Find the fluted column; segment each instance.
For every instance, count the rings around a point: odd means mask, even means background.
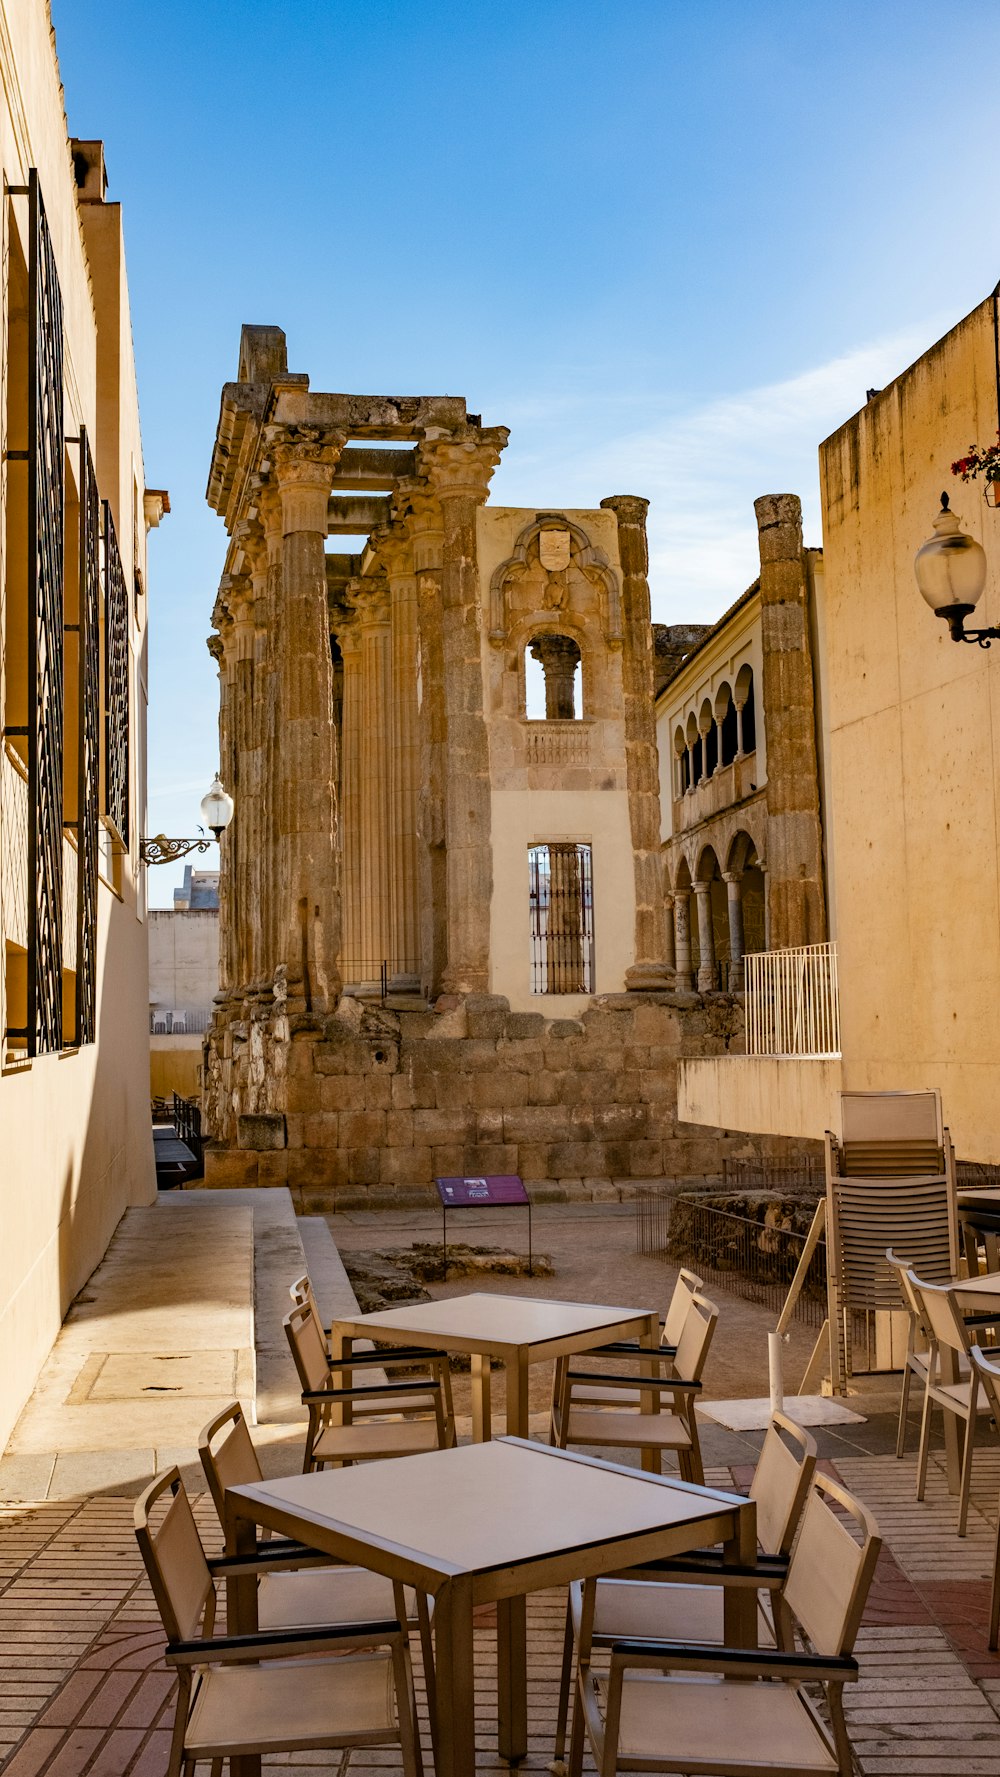
[[[634,496],[615,496],[602,500],[601,507],[615,512],[622,577],[624,715],[629,805],[636,894],[634,963],[626,972],[626,987],[631,990],[658,990],[672,985],[664,960],[665,945],[660,846],[659,776],[654,713],[653,653],[646,531],[647,500]]]
[[[666,892],[664,905],[665,915],[665,964],[676,981],[676,957],[674,911],[674,896],[672,892]]]
[[[231,785],[235,782],[235,755],[230,728],[229,690],[230,680],[226,657],[226,637],[231,627],[227,612],[219,601],[212,616],[220,633],[211,634],[207,640],[208,649],[216,663],[219,674],[219,771],[224,783]],[[219,992],[223,997],[229,994],[233,977],[231,953],[232,933],[229,854],[230,832],[223,832],[220,842],[219,930]]]
[[[697,909],[699,949],[699,967],[697,977],[697,985],[700,992],[714,991],[717,986],[716,963],[711,903],[711,884],[707,881],[699,881],[694,884]]]
[[[363,707],[361,762],[361,890],[363,955],[367,962],[366,979],[379,980],[381,964],[391,956],[390,880],[391,876],[390,714],[391,698],[391,675],[388,588],[380,578],[371,586],[364,579],[351,583],[352,601],[359,615],[361,650],[361,691]]]
[[[250,861],[255,851],[257,817],[253,728],[255,626],[253,587],[249,574],[226,574],[219,590],[229,615],[232,630],[226,641],[226,660],[228,719],[232,750],[231,778],[225,781],[240,811],[228,832],[229,911],[226,925],[230,992],[242,998],[253,978],[250,950],[254,922],[251,911]]]
[[[741,992],[744,986],[744,933],[742,895],[742,877],[733,873],[724,873],[723,878],[727,888],[727,906],[731,962],[729,986],[731,992]]]
[[[418,449],[418,466],[438,497],[442,513],[442,642],[447,743],[445,761],[445,810],[448,952],[442,980],[443,991],[458,994],[487,991],[489,984],[489,940],[492,893],[491,794],[487,732],[483,704],[482,626],[476,535],[476,509],[485,502],[489,481],[507,437],[506,428],[494,428],[469,438],[425,440]]]
[[[340,823],[342,906],[342,973],[345,984],[359,985],[363,977],[362,894],[361,752],[364,711],[362,688],[362,652],[359,626],[356,621],[338,626],[337,637],[343,663],[340,778],[341,792]]]
[[[263,484],[256,491],[256,508],[263,532],[263,560],[255,569],[254,580],[259,592],[256,615],[258,669],[255,690],[255,711],[261,756],[261,828],[258,866],[260,886],[259,918],[255,946],[258,995],[265,1001],[271,998],[279,954],[279,902],[277,888],[281,873],[283,843],[278,824],[281,752],[277,731],[279,692],[279,644],[283,590],[283,520],[281,499],[275,485]]]
[[[693,982],[690,931],[690,892],[686,890],[675,890],[673,898],[675,949],[675,986],[678,991],[693,991]]]
[[[447,742],[442,629],[442,563],[443,521],[438,500],[415,480],[407,479],[397,485],[397,501],[412,548],[416,586],[417,638],[416,704],[418,759],[417,833],[418,928],[421,989],[432,1001],[440,993],[447,955],[448,909],[447,859],[445,841],[445,758]]]
[[[395,966],[389,984],[395,992],[416,991],[420,984],[420,958],[417,814],[419,771],[417,676],[419,646],[417,588],[412,547],[400,525],[374,539],[389,583],[391,680],[390,759],[391,834],[390,909],[391,940],[389,952]]]
[[[346,438],[330,434],[323,443],[279,438],[268,444],[282,507],[282,597],[278,658],[279,827],[283,841],[283,866],[276,888],[280,896],[278,969],[284,968],[289,1012],[325,1013],[335,1005],[340,985],[337,963],[340,946],[339,894],[336,842],[336,740],[333,717],[333,667],[330,646],[325,551],[328,505],[334,468]]]

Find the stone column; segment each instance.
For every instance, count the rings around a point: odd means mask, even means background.
[[[220,588],[233,628],[227,651],[229,687],[228,716],[233,752],[233,780],[226,784],[239,806],[239,821],[234,820],[227,833],[229,887],[230,989],[236,996],[245,997],[253,981],[252,934],[255,924],[249,870],[257,842],[258,811],[254,743],[254,661],[256,636],[253,587],[249,574],[226,574]]]
[[[667,892],[665,896],[665,965],[676,978],[676,958],[674,912],[674,896],[672,892]]]
[[[713,991],[718,987],[711,905],[711,883],[706,881],[697,881],[694,885],[697,909],[700,962],[697,977],[698,990],[703,993]]]
[[[210,635],[207,640],[208,649],[216,663],[219,674],[219,745],[220,775],[229,788],[234,782],[235,751],[231,740],[229,701],[230,680],[226,659],[226,638],[231,626],[220,596],[212,616],[220,633]],[[219,997],[228,997],[233,982],[229,834],[224,831],[220,844],[219,921]]]
[[[827,936],[810,613],[810,582],[802,539],[800,502],[795,495],[763,496],[755,501],[760,551],[761,632],[763,664],[757,714],[764,720],[767,758],[768,860],[773,945],[783,948],[822,942]]]
[[[716,715],[715,720],[717,747],[717,758],[713,776],[723,769],[723,752],[722,719]]]
[[[745,757],[743,725],[743,714],[747,697],[738,698],[734,691],[733,700],[737,714],[737,746],[736,759],[741,759]]]
[[[279,902],[277,886],[281,878],[283,842],[278,825],[280,750],[277,731],[278,711],[279,655],[283,577],[283,528],[282,503],[276,486],[262,482],[256,493],[256,510],[263,530],[263,557],[256,614],[258,674],[255,690],[255,714],[259,729],[262,784],[259,871],[261,891],[256,943],[258,999],[270,1003],[279,955]]]
[[[622,577],[623,649],[622,671],[628,792],[636,894],[634,963],[626,972],[626,987],[631,990],[662,990],[672,985],[665,962],[664,909],[661,888],[659,781],[654,712],[653,648],[649,592],[646,529],[647,500],[633,496],[615,496],[602,500],[601,507],[615,512]]]
[[[732,992],[742,992],[744,985],[744,935],[742,897],[742,878],[734,873],[722,873],[727,887],[727,905],[731,964],[729,987]]]
[[[390,777],[391,812],[390,953],[395,967],[389,986],[396,992],[416,992],[420,985],[420,955],[418,857],[419,715],[417,701],[419,633],[417,592],[413,548],[399,525],[374,538],[389,584],[391,676],[391,744]]]
[[[440,501],[442,517],[442,648],[447,739],[445,759],[445,822],[447,894],[447,958],[442,979],[442,991],[453,994],[487,992],[489,987],[489,946],[492,893],[491,794],[487,730],[483,705],[482,622],[476,538],[476,512],[486,499],[490,479],[508,435],[506,428],[478,429],[472,437],[425,440],[418,449],[418,466]]]
[[[362,881],[361,757],[364,710],[362,691],[362,655],[360,627],[356,621],[339,623],[336,634],[343,664],[340,773],[340,850],[342,917],[341,974],[345,984],[356,986],[363,980]]]
[[[688,763],[688,777],[687,794],[695,794],[696,785],[694,755],[694,743],[688,742],[686,748]]]
[[[348,596],[359,616],[361,659],[360,693],[361,700],[360,812],[361,818],[361,935],[366,981],[378,982],[383,961],[389,961],[391,946],[390,890],[390,722],[391,688],[388,587],[380,577],[371,584],[366,580],[352,581]]]
[[[531,656],[542,664],[545,680],[546,720],[574,720],[576,715],[574,691],[576,670],[581,660],[579,645],[572,638],[560,635],[547,635],[536,637],[530,647]]]
[[[678,991],[693,991],[693,980],[690,935],[690,890],[675,890],[673,897],[674,931],[675,935],[675,986]]]
[[[282,598],[279,637],[277,732],[279,804],[278,815],[283,867],[274,886],[279,899],[278,970],[284,969],[289,1013],[325,1014],[335,1006],[340,986],[337,963],[340,946],[339,891],[337,851],[336,741],[333,718],[333,678],[325,553],[328,505],[334,468],[346,438],[331,434],[322,442],[281,438],[268,444],[282,507]]]
[[[442,628],[442,559],[443,519],[437,499],[415,480],[409,478],[397,484],[397,507],[412,547],[416,588],[418,633],[415,687],[418,756],[417,835],[417,923],[421,989],[431,1001],[439,996],[446,963],[448,922],[445,828],[445,776],[446,730]]]

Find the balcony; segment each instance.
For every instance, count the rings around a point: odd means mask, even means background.
[[[672,805],[673,834],[676,835],[697,826],[735,804],[745,800],[762,786],[758,783],[756,750],[718,769],[682,795],[674,798]]]
[[[840,1057],[840,1016],[836,944],[825,943],[797,948],[748,954],[745,960],[746,1053],[751,1056],[790,1057],[814,1059]]]

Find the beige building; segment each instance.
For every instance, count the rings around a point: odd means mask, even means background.
[[[150,909],[148,916],[149,950],[150,1079],[152,1097],[169,1099],[174,1092],[186,1097],[201,1097],[203,1036],[210,1024],[219,983],[219,871],[199,870],[187,864],[182,886],[175,889],[173,909]]]
[[[756,501],[761,566],[759,579],[708,630],[660,629],[657,654],[663,662],[656,706],[662,841],[668,914],[674,924],[675,985],[681,990],[742,992],[745,954],[822,942],[827,936],[823,833],[822,701],[817,649],[822,593],[822,552],[803,548],[799,500],[786,494]]]
[[[824,566],[821,603],[822,727],[826,766],[827,852],[836,941],[836,974],[799,971],[799,1020],[775,1039],[774,1005],[783,959],[768,965],[747,1001],[748,1031],[756,1029],[760,1053],[741,1059],[687,1061],[680,1073],[680,1114],[696,1122],[817,1137],[833,1124],[837,1089],[938,1088],[959,1157],[996,1162],[1000,1156],[996,1106],[1000,1095],[1000,859],[997,836],[998,778],[995,754],[1000,725],[1000,650],[956,644],[921,599],[914,577],[913,556],[932,531],[942,489],[947,490],[964,528],[983,544],[988,562],[986,590],[971,623],[996,624],[1000,616],[1000,518],[984,501],[981,482],[963,486],[949,471],[973,440],[986,446],[996,437],[998,422],[997,298],[991,296],[825,442],[820,449]],[[819,1041],[808,1030],[818,1006],[836,1014],[839,982],[839,1030]]]
[[[0,1188],[0,1449],[5,1442],[71,1301],[101,1257],[125,1207],[152,1198],[154,1179],[148,1108],[146,918],[138,847],[145,816],[146,633],[146,535],[168,504],[144,485],[120,207],[106,200],[102,143],[68,139],[48,8],[43,0],[0,4],[0,158],[4,176],[2,318],[2,485],[0,489],[0,702],[4,715],[0,766],[0,1017],[3,1027],[0,1108],[4,1159]]]
[[[325,1193],[426,1192],[437,1174],[513,1171],[567,1193],[612,1189],[616,1180],[719,1171],[721,1143],[682,1136],[673,1113],[677,1054],[725,1049],[740,1021],[732,1000],[706,1011],[691,993],[677,995],[663,887],[644,499],[614,495],[592,511],[490,507],[487,493],[508,432],[483,425],[460,398],[361,396],[319,392],[289,367],[280,329],[244,327],[237,382],[225,384],[207,494],[230,534],[210,645],[220,665],[221,776],[236,798],[236,816],[221,845],[221,996],[207,1047],[206,1111],[217,1144],[207,1155],[208,1182],[288,1182],[316,1205]],[[544,674],[544,715],[528,714],[528,668]],[[367,539],[347,554],[338,538]]]

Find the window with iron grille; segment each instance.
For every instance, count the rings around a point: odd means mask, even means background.
[[[78,1046],[96,1041],[96,947],[99,849],[100,783],[100,545],[101,507],[86,429],[80,426],[80,533],[78,743],[76,1008],[74,1042]]]
[[[62,960],[64,692],[64,532],[65,518],[63,390],[63,309],[53,249],[36,170],[29,174],[28,636],[28,980],[26,1046],[29,1055],[47,1054],[62,1048]]]
[[[115,527],[109,505],[104,502],[105,634],[105,812],[125,849],[129,847],[129,692],[128,595]]]
[[[573,994],[593,992],[594,948],[591,845],[573,842],[549,842],[529,846],[530,964],[532,993]]]

